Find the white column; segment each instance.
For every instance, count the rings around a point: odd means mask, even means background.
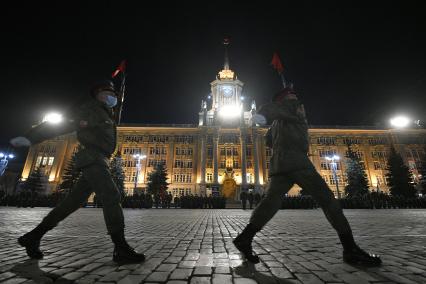
[[[206,136],[203,134],[201,134],[201,144],[200,148],[201,154],[201,166],[200,171],[201,177],[200,182],[201,184],[205,184],[206,168]]]
[[[240,128],[240,132],[241,150],[241,173],[242,177],[241,188],[245,188],[247,185],[247,175],[246,156],[246,129],[244,128]]]
[[[213,138],[213,161],[214,171],[213,182],[214,184],[218,184],[218,142],[219,138],[218,133],[215,133],[214,137]]]
[[[255,187],[258,188],[260,187],[259,172],[259,161],[257,145],[257,132],[256,127],[252,127],[252,132],[253,146],[254,164],[255,183]]]

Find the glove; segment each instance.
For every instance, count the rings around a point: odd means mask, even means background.
[[[253,123],[257,124],[258,125],[266,125],[267,121],[265,117],[265,116],[258,114],[254,114],[251,119]]]
[[[16,137],[10,140],[10,144],[15,147],[27,147],[31,146],[31,142],[26,137],[18,136],[20,137]]]

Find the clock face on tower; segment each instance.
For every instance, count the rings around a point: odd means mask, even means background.
[[[224,86],[223,88],[223,92],[224,96],[228,97],[232,96],[233,92],[233,88],[229,86]]]

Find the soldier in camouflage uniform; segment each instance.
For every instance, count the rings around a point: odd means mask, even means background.
[[[27,253],[30,258],[41,259],[43,255],[39,248],[41,238],[48,231],[54,228],[57,224],[79,208],[94,191],[98,199],[102,202],[104,217],[108,232],[115,246],[113,256],[113,260],[118,263],[137,263],[145,260],[144,255],[137,253],[127,243],[124,236],[124,220],[122,208],[120,202],[120,194],[117,187],[113,181],[109,169],[109,160],[116,147],[116,125],[113,119],[112,108],[117,104],[117,95],[113,83],[109,81],[97,83],[91,90],[91,97],[74,112],[71,119],[59,125],[53,125],[46,122],[34,128],[24,137],[17,137],[11,140],[11,144],[16,147],[23,146],[29,146],[60,135],[76,131],[78,140],[82,148],[76,155],[76,167],[81,170],[81,175],[69,194],[61,203],[48,214],[36,228],[18,239],[19,244],[26,248]]]
[[[349,223],[343,213],[339,203],[326,183],[317,172],[307,155],[309,146],[308,133],[308,128],[303,107],[292,88],[285,88],[274,96],[272,102],[262,106],[252,119],[255,124],[272,124],[269,133],[268,146],[274,150],[270,163],[270,181],[266,197],[260,203],[253,212],[248,225],[234,241],[235,245],[250,262],[259,263],[259,258],[253,252],[251,243],[254,237],[275,214],[280,208],[283,196],[290,190],[293,185],[297,184],[312,195],[321,206],[327,219],[337,232],[343,247],[343,258],[345,262],[375,266],[381,263],[379,256],[367,253],[358,247],[355,243]]]

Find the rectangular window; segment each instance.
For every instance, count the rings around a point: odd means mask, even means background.
[[[207,156],[208,158],[212,158],[213,156],[213,151],[212,147],[208,147],[207,150]]]
[[[206,168],[213,168],[212,164],[212,160],[207,160],[206,163]]]
[[[220,168],[226,168],[226,160],[221,160],[220,163]]]
[[[234,160],[233,163],[233,168],[238,169],[239,167],[239,162],[236,160]]]
[[[252,148],[251,147],[247,147],[246,150],[246,155],[247,157],[251,157],[252,155]]]
[[[211,173],[207,173],[207,177],[206,178],[207,182],[212,182],[213,180],[213,174]]]
[[[376,162],[375,160],[374,165],[374,169],[376,170],[378,170],[382,169],[382,166],[380,162]]]
[[[39,167],[41,165],[42,157],[43,156],[38,156],[36,160],[36,162],[35,167]]]
[[[48,160],[48,164],[46,165],[51,166],[53,165],[54,157],[49,157]]]
[[[248,169],[252,169],[253,167],[252,161],[251,160],[247,160],[247,167]],[[268,167],[269,161],[269,159],[267,162],[267,168],[270,168]]]
[[[267,146],[265,150],[266,152],[266,156],[270,157],[271,155],[272,157],[272,149],[268,147]]]

